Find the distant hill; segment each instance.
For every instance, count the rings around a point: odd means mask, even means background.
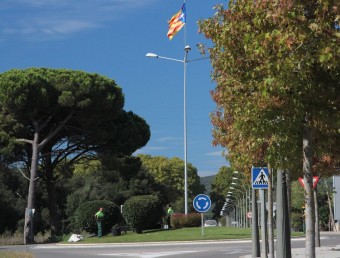
[[[200,181],[202,185],[203,184],[204,185],[206,190],[205,194],[209,195],[209,194],[211,190],[211,184],[213,180],[215,177],[215,175],[210,176],[200,177]]]

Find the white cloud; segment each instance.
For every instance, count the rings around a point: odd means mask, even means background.
[[[104,26],[104,23],[116,19],[125,19],[128,13],[138,8],[144,8],[156,0],[81,0],[83,1],[75,0],[2,0],[0,8],[0,34],[7,36],[21,36],[33,38],[39,37],[43,39],[60,36],[71,35],[78,32]]]
[[[223,156],[223,152],[221,151],[216,151],[214,152],[209,152],[204,155],[209,156],[215,156],[222,157]]]
[[[183,139],[176,137],[161,137],[163,138],[159,138],[158,141],[161,142],[170,142],[168,141],[173,142],[177,142]]]
[[[158,146],[160,147],[154,146],[147,146],[145,147],[144,147],[138,150],[133,153],[134,155],[141,154],[150,154],[150,155],[155,151],[161,151],[167,149],[164,147]]]

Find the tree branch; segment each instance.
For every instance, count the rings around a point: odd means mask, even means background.
[[[16,141],[21,142],[25,142],[31,144],[33,144],[33,141],[31,140],[20,138],[21,139],[16,139]]]
[[[25,175],[22,171],[20,167],[17,167],[17,168],[19,171],[24,177],[26,179],[29,181],[31,179]],[[34,181],[40,178],[38,177],[34,179]]]
[[[51,132],[39,145],[39,149],[40,149],[56,135],[65,125],[71,118],[73,115],[74,114],[74,110],[72,110],[68,116],[54,129],[55,130]]]

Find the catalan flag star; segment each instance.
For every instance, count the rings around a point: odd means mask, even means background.
[[[172,17],[168,23],[169,23],[169,29],[167,35],[170,40],[174,37],[177,33],[185,24],[186,20],[186,15],[185,4],[184,2],[180,11],[174,15]]]

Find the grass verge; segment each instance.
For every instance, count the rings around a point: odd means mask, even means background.
[[[165,230],[146,230],[141,234],[137,234],[134,232],[129,231],[126,233],[122,233],[121,236],[113,236],[109,234],[100,238],[93,236],[84,236],[84,240],[80,242],[85,244],[90,243],[120,243],[151,242],[174,241],[184,241],[207,240],[214,240],[251,239],[252,228],[219,227],[207,227],[203,228],[203,235],[201,227],[194,227],[192,228],[188,228]],[[297,236],[303,236],[305,233],[292,232],[292,237]],[[69,236],[64,239],[63,243],[67,243]]]
[[[237,228],[215,227],[205,227],[202,234],[202,227],[194,227],[192,228],[188,228],[165,230],[146,230],[141,234],[137,234],[134,232],[129,231],[126,233],[122,233],[121,236],[112,236],[111,234],[104,236],[100,238],[96,237],[85,237],[82,243],[113,243],[136,242],[148,242],[171,241],[183,241],[206,240],[214,240],[237,239],[244,239],[251,238],[251,228]],[[63,242],[67,242],[66,238]]]
[[[18,252],[0,252],[0,257],[3,258],[34,258],[33,254],[25,252],[26,253]]]

